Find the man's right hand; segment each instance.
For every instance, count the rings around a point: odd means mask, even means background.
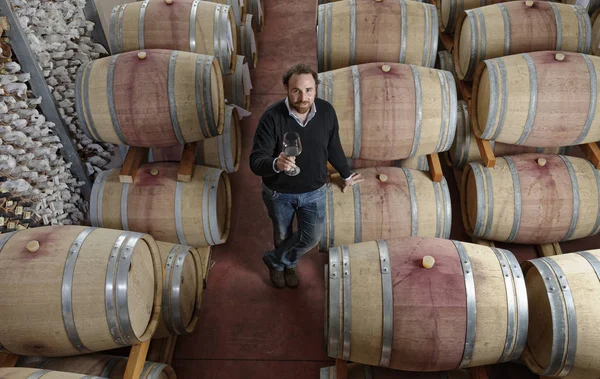
[[[278,170],[281,171],[287,171],[292,169],[296,167],[295,162],[295,157],[292,157],[286,156],[282,151],[277,158],[276,165]]]

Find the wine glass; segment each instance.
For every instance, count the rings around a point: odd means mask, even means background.
[[[302,147],[300,137],[297,133],[293,132],[289,132],[284,135],[283,146],[283,152],[285,156],[291,157],[295,157],[300,155],[302,151]],[[284,171],[289,176],[295,176],[300,173],[300,169],[297,165],[295,168]]]

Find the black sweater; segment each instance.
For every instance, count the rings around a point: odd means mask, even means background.
[[[250,157],[250,167],[255,174],[263,177],[264,184],[272,190],[283,193],[302,193],[316,190],[326,183],[328,173],[327,166],[328,160],[343,178],[348,178],[351,174],[340,140],[338,120],[333,106],[323,99],[315,98],[316,113],[306,126],[302,127],[289,113],[284,99],[272,105],[265,111],[260,120],[254,138],[253,148]],[[284,134],[288,132],[295,132],[299,134],[302,146],[302,153],[296,157],[296,164],[302,171],[296,176],[288,176],[284,172],[276,173],[273,168],[273,160],[281,153]]]

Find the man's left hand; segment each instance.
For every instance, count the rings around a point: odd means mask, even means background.
[[[342,188],[342,192],[345,192],[346,189],[351,186],[361,182],[365,180],[361,178],[361,174],[353,173],[349,178],[344,181],[344,184]]]

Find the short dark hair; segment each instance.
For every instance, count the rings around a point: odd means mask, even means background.
[[[320,80],[318,79],[318,75],[310,66],[306,64],[301,63],[295,65],[288,70],[283,76],[283,84],[287,89],[289,82],[290,78],[295,74],[311,74],[317,86],[320,84]]]

